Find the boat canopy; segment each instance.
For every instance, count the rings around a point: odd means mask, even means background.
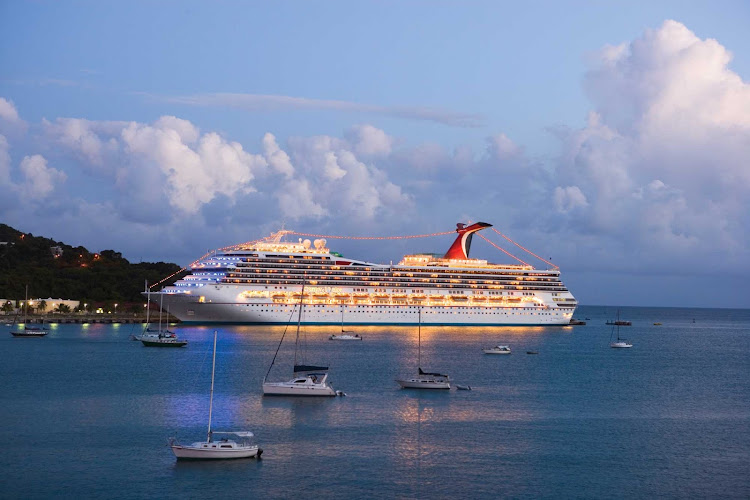
[[[418,371],[419,371],[419,375],[424,375],[442,377],[448,377],[448,375],[439,373],[431,372],[426,372],[421,369],[421,366]]]
[[[212,431],[213,434],[230,434],[238,436],[247,438],[254,437],[253,433],[249,431]]]
[[[309,373],[314,372],[319,373],[323,373],[329,371],[327,366],[303,365],[294,365],[294,369],[293,371],[295,374],[300,373]]]

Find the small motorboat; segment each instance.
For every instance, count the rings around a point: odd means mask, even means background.
[[[538,354],[538,351],[527,351],[527,354],[532,355],[534,355]]]
[[[486,354],[511,354],[511,350],[509,346],[505,345],[499,345],[489,348],[484,348],[483,351]]]
[[[655,326],[660,326],[663,324],[660,322],[656,322],[652,324]]]
[[[456,389],[459,390],[463,390],[472,391],[471,386],[467,385],[465,385],[455,384]]]
[[[362,336],[358,334],[334,334],[329,336],[329,340],[353,341],[359,340],[360,341],[362,340]]]

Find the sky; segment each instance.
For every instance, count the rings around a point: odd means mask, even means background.
[[[166,261],[186,265],[210,249],[256,239],[282,228],[313,234],[364,236],[418,235],[453,230],[458,222],[483,221],[561,268],[563,280],[582,304],[750,308],[750,32],[750,3],[743,1],[551,1],[517,2],[490,1],[266,2],[121,1],[19,2],[0,0],[0,223],[95,251],[114,249],[133,262]],[[454,238],[448,235],[419,239],[374,241],[328,239],[328,247],[347,256],[381,263],[396,262],[407,252],[445,252]],[[500,263],[517,263],[480,238],[473,239],[472,256]],[[495,232],[483,231],[488,239],[536,267],[549,267],[520,251]]]

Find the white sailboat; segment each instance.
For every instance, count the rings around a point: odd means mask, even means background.
[[[170,446],[175,456],[178,460],[182,459],[203,460],[230,459],[261,457],[262,451],[258,446],[249,442],[249,438],[253,438],[253,433],[248,431],[219,432],[211,430],[211,423],[214,388],[215,366],[217,331],[214,331],[214,339],[211,383],[207,440],[195,442],[189,445],[180,445],[174,438],[170,439]],[[239,442],[224,437],[216,442],[213,438],[213,434],[220,434],[233,435],[240,438]]]
[[[363,339],[361,335],[353,333],[354,332],[344,330],[344,315],[343,308],[342,306],[341,315],[342,318],[341,323],[341,334],[333,334],[329,336],[329,340],[352,341],[360,341]]]
[[[616,328],[617,335],[617,339],[615,342],[611,342],[610,345],[611,348],[632,348],[633,345],[625,340],[619,337],[620,325],[621,323],[619,319],[619,309],[617,315],[617,319],[614,323],[613,329],[613,333]],[[612,336],[610,334],[610,342]]]
[[[37,338],[46,336],[49,333],[47,328],[41,327],[36,327],[28,326],[27,320],[28,300],[28,285],[26,285],[25,298],[23,309],[24,309],[24,322],[23,320],[24,327],[21,329],[11,331],[11,334],[15,337]]]
[[[331,397],[344,394],[340,391],[336,391],[327,381],[328,375],[328,367],[302,364],[298,364],[297,355],[299,344],[299,337],[304,295],[305,282],[303,281],[299,307],[296,335],[293,378],[283,382],[268,382],[267,378],[273,366],[287,330],[285,329],[274,357],[267,373],[263,380],[263,396],[296,396],[319,397]]]
[[[162,316],[163,294],[161,294],[160,299],[159,324],[158,331],[155,332],[148,328],[148,322],[146,328],[140,339],[144,346],[149,347],[183,347],[187,345],[188,341],[183,339],[179,339],[175,333],[166,328],[162,328]]]
[[[449,375],[439,373],[423,371],[421,367],[421,307],[418,313],[419,314],[418,333],[418,374],[416,377],[400,379],[396,379],[402,388],[423,389],[450,389],[450,384]]]

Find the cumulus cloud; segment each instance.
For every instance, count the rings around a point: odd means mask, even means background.
[[[17,110],[13,102],[0,96],[0,133],[7,135],[16,135],[25,132],[27,127],[25,121],[21,119]]]
[[[7,140],[5,136],[0,135],[0,186],[2,186],[10,184],[10,180],[11,158],[9,152],[9,145]]]
[[[25,156],[20,164],[20,170],[25,178],[25,182],[21,188],[24,194],[33,200],[46,197],[55,189],[56,185],[64,182],[67,178],[66,174],[47,165],[47,160],[41,155]]]
[[[0,119],[11,122],[15,122],[19,121],[19,116],[17,111],[15,107],[12,102],[4,98],[0,98]]]
[[[590,114],[586,127],[563,134],[564,150],[557,173],[556,204],[566,214],[568,227],[597,231],[630,240],[628,246],[658,247],[662,261],[683,264],[699,256],[705,258],[720,248],[728,251],[729,261],[738,264],[747,254],[749,228],[746,214],[750,211],[750,170],[746,167],[750,153],[750,86],[729,68],[731,53],[714,39],[703,40],[677,21],[666,21],[659,29],[649,30],[633,42],[601,49],[586,77],[585,86],[596,110]]]
[[[355,152],[360,155],[371,156],[385,156],[391,153],[393,144],[393,138],[389,136],[382,130],[368,124],[352,126],[345,135],[352,144]]]
[[[175,210],[187,214],[195,214],[204,205],[220,195],[231,198],[253,191],[254,171],[264,169],[267,163],[263,157],[246,152],[239,143],[226,140],[214,132],[202,133],[189,121],[166,115],[151,124],[132,122],[96,122],[79,119],[59,119],[53,123],[45,122],[44,126],[48,136],[83,160],[85,168],[92,172],[110,176],[116,179],[120,192],[137,197],[137,193],[150,192],[154,201],[161,193]],[[154,192],[154,186],[161,186],[160,192]]]

